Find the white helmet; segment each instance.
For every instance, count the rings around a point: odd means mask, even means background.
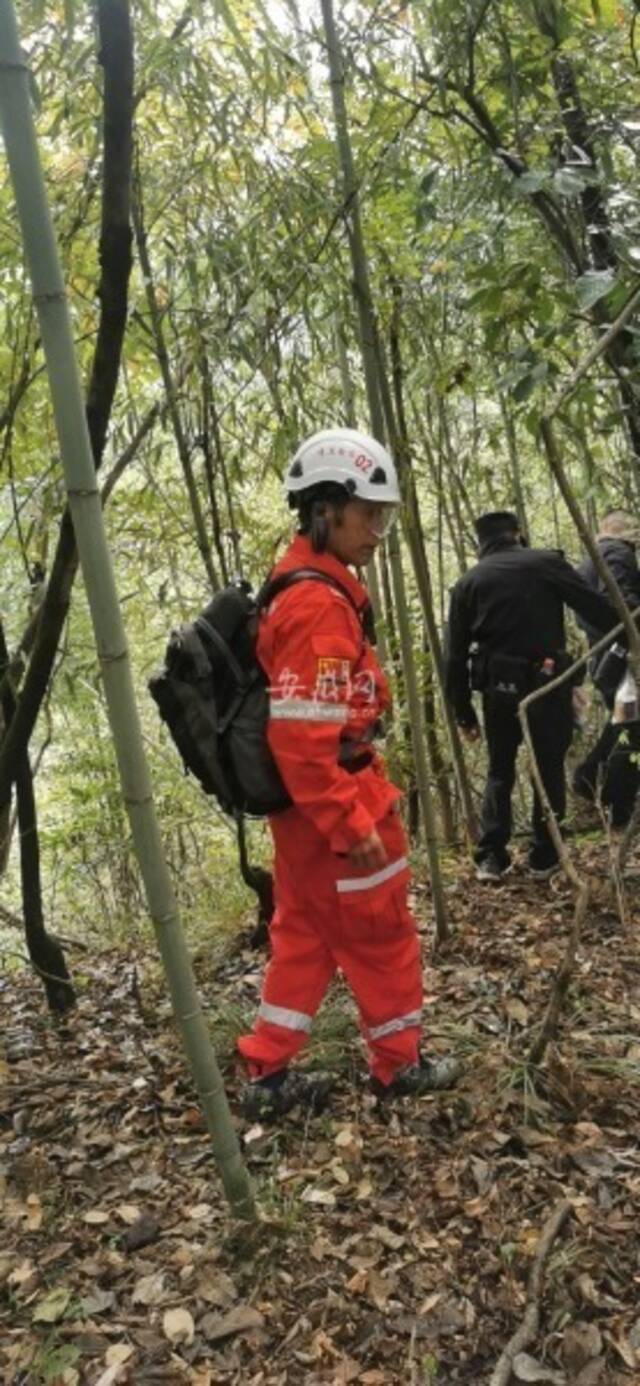
[[[321,482],[333,482],[343,485],[352,496],[385,504],[397,505],[401,500],[396,470],[392,459],[386,448],[370,436],[346,427],[337,427],[315,433],[300,445],[285,474],[284,485],[288,493],[302,491]]]

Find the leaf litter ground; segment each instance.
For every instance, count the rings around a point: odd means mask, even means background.
[[[540,1021],[571,918],[572,900],[563,883],[534,884],[516,871],[499,890],[477,885],[464,867],[448,883],[454,936],[435,966],[426,967],[426,1029],[434,1051],[456,1051],[465,1062],[465,1076],[456,1091],[381,1110],[367,1092],[352,1004],[338,984],[323,1007],[307,1064],[337,1072],[330,1110],[312,1120],[294,1112],[277,1129],[237,1123],[262,1206],[261,1224],[251,1234],[231,1225],[152,949],[144,956],[111,952],[80,968],[80,1003],[70,1022],[56,1026],[43,1010],[36,980],[14,974],[1,982],[3,1095],[0,1118],[4,1236],[0,1257],[0,1376],[16,1386],[111,1386],[115,1383],[241,1383],[245,1386],[357,1382],[365,1386],[483,1384],[525,1313],[527,1279],[542,1227],[560,1196],[569,1199],[572,1212],[546,1263],[539,1338],[517,1357],[513,1379],[582,1386],[640,1383],[640,969],[636,883],[628,888],[626,929],[614,909],[601,848],[583,848],[583,864],[601,872],[559,1038],[533,1088],[522,1062],[535,1025]],[[243,1080],[232,1056],[233,1038],[254,1010],[261,968],[255,953],[228,939],[195,957],[199,984],[236,1112]],[[417,886],[417,915],[428,912],[428,895]]]

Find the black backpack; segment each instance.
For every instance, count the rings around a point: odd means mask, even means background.
[[[167,647],[163,669],[149,680],[148,688],[181,755],[186,772],[193,773],[207,794],[215,796],[225,812],[264,816],[288,808],[291,803],[268,746],[266,735],[269,699],[266,678],[256,658],[255,647],[259,612],[287,587],[304,580],[323,581],[341,592],[361,617],[350,593],[338,580],[318,570],[300,568],[268,580],[256,597],[246,582],[239,581],[218,592],[196,620],[173,631]]]

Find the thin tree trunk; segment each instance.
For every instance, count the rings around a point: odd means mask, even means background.
[[[224,548],[216,484],[217,463],[219,459],[219,435],[216,427],[213,433],[214,444],[212,448],[212,426],[215,415],[213,405],[211,383],[206,352],[203,348],[199,354],[199,364],[201,383],[202,432],[201,437],[205,477],[215,545],[223,583],[228,583],[229,576]]]
[[[227,1197],[237,1215],[248,1218],[255,1216],[252,1193],[198,997],[157,822],[136,704],[124,631],[107,540],[75,356],[72,329],[39,159],[30,101],[28,69],[20,45],[11,0],[0,0],[0,60],[3,70],[0,86],[0,115],[29,270],[42,333],[62,463],[99,657],[125,804],[176,1017],[191,1064]]]
[[[11,808],[11,798],[0,814],[0,880],[6,872],[10,853],[13,828]],[[2,731],[3,725],[2,719],[0,719],[0,731]]]
[[[142,212],[139,184],[133,202],[133,218],[137,249],[144,280],[155,351],[163,382],[178,455],[188,495],[196,533],[196,542],[213,592],[219,591],[220,584],[213,562],[212,552],[192,465],[190,452],[179,408],[177,393],[164,336],[162,318],[157,299]]]
[[[444,516],[449,536],[456,558],[460,575],[466,571],[467,561],[464,539],[464,529],[455,521],[450,508],[450,496],[442,482],[443,457],[440,451],[437,464],[432,443],[423,419],[416,403],[410,399],[409,403],[415,431],[421,443],[428,470]]]
[[[229,526],[229,537],[236,571],[238,575],[242,576],[244,570],[240,544],[241,538],[241,532],[236,519],[235,504],[231,487],[225,452],[222,443],[220,424],[214,397],[212,392],[210,399],[211,421],[217,463],[222,480]]]
[[[356,428],[355,391],[348,362],[347,345],[343,314],[337,313],[335,320],[335,338],[340,376],[344,415],[344,422],[349,427]]]
[[[336,334],[344,415],[346,426],[357,429],[357,421],[355,411],[355,389],[351,376],[346,348],[346,320],[336,317]],[[384,669],[390,668],[394,655],[389,646],[384,621],[383,604],[377,567],[377,561],[374,556],[367,568],[367,579],[374,616],[377,642],[381,663]]]
[[[443,839],[449,846],[454,842],[455,836],[453,808],[450,787],[450,768],[444,760],[438,736],[437,725],[436,680],[434,676],[434,663],[425,626],[425,675],[423,681],[425,726],[430,762],[433,768],[439,799]]]
[[[64,1014],[76,1004],[76,997],[61,945],[45,928],[42,900],[39,841],[33,780],[29,757],[26,752],[20,764],[16,786],[20,851],[21,882],[25,937],[29,956],[42,981],[49,1007],[55,1014]]]
[[[407,822],[410,841],[416,841],[420,826],[420,805],[418,788],[412,762],[412,739],[409,719],[404,713],[406,694],[401,653],[394,610],[392,585],[388,559],[383,545],[377,556],[382,580],[381,586],[388,638],[390,668],[394,671],[395,687],[394,704],[398,702],[400,709],[400,729],[403,745],[402,753],[403,767],[398,764],[401,755],[398,735],[395,731],[387,760],[392,778],[396,772],[404,776],[406,784]]]
[[[99,251],[101,271],[98,295],[101,307],[97,338],[88,391],[86,413],[96,471],[102,459],[113,398],[115,394],[127,315],[127,298],[131,261],[131,234],[129,212],[131,165],[131,131],[133,104],[133,42],[127,0],[98,0],[100,56],[104,72],[104,135],[103,190]],[[78,561],[71,518],[67,507],[62,516],[58,540],[26,678],[11,726],[0,746],[0,813],[10,797],[10,789],[29,741],[46,692],[67,614]]]
[[[28,754],[24,753],[19,766],[16,786],[18,826],[19,830],[21,882],[25,939],[30,959],[41,977],[49,1007],[54,1013],[63,1014],[75,1005],[75,995],[63,951],[59,942],[46,932],[42,903],[39,843],[33,780]],[[8,682],[5,682],[0,712],[5,725],[9,726],[15,709],[15,702]],[[0,674],[4,674],[10,663],[2,624],[0,620]],[[9,822],[7,817],[7,855],[9,847]]]
[[[527,516],[523,490],[516,436],[515,424],[502,392],[499,392],[500,406],[507,442],[507,448],[512,486],[516,513],[522,534],[528,535]]]
[[[471,843],[477,840],[477,821],[459,731],[445,692],[444,661],[435,613],[430,569],[420,514],[419,503],[412,464],[403,393],[403,373],[398,322],[399,298],[394,288],[394,314],[391,331],[391,351],[393,366],[395,417],[397,421],[399,451],[408,476],[407,487],[406,528],[408,543],[421,602],[432,666],[441,695],[441,703],[448,732],[455,774],[459,789],[466,832]],[[438,748],[439,772],[431,754],[431,759],[437,779],[442,774],[443,764]],[[430,743],[432,750],[436,727],[432,727]],[[391,423],[391,402],[388,401],[387,410]]]
[[[361,224],[357,182],[352,154],[344,91],[344,71],[341,50],[334,19],[332,0],[321,0],[327,48],[337,147],[343,181],[345,218],[350,251],[365,383],[373,433],[383,443],[385,439],[385,423],[380,392],[382,384],[377,330],[371,295],[367,260]],[[426,741],[406,598],[405,578],[397,535],[392,531],[388,547],[412,732],[415,760],[431,881],[438,942],[447,938],[448,930],[438,851],[436,817],[425,747]]]

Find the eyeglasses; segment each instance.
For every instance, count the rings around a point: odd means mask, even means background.
[[[364,516],[365,525],[374,536],[381,540],[388,536],[397,518],[399,506],[393,503],[370,503],[364,502],[366,509]]]

